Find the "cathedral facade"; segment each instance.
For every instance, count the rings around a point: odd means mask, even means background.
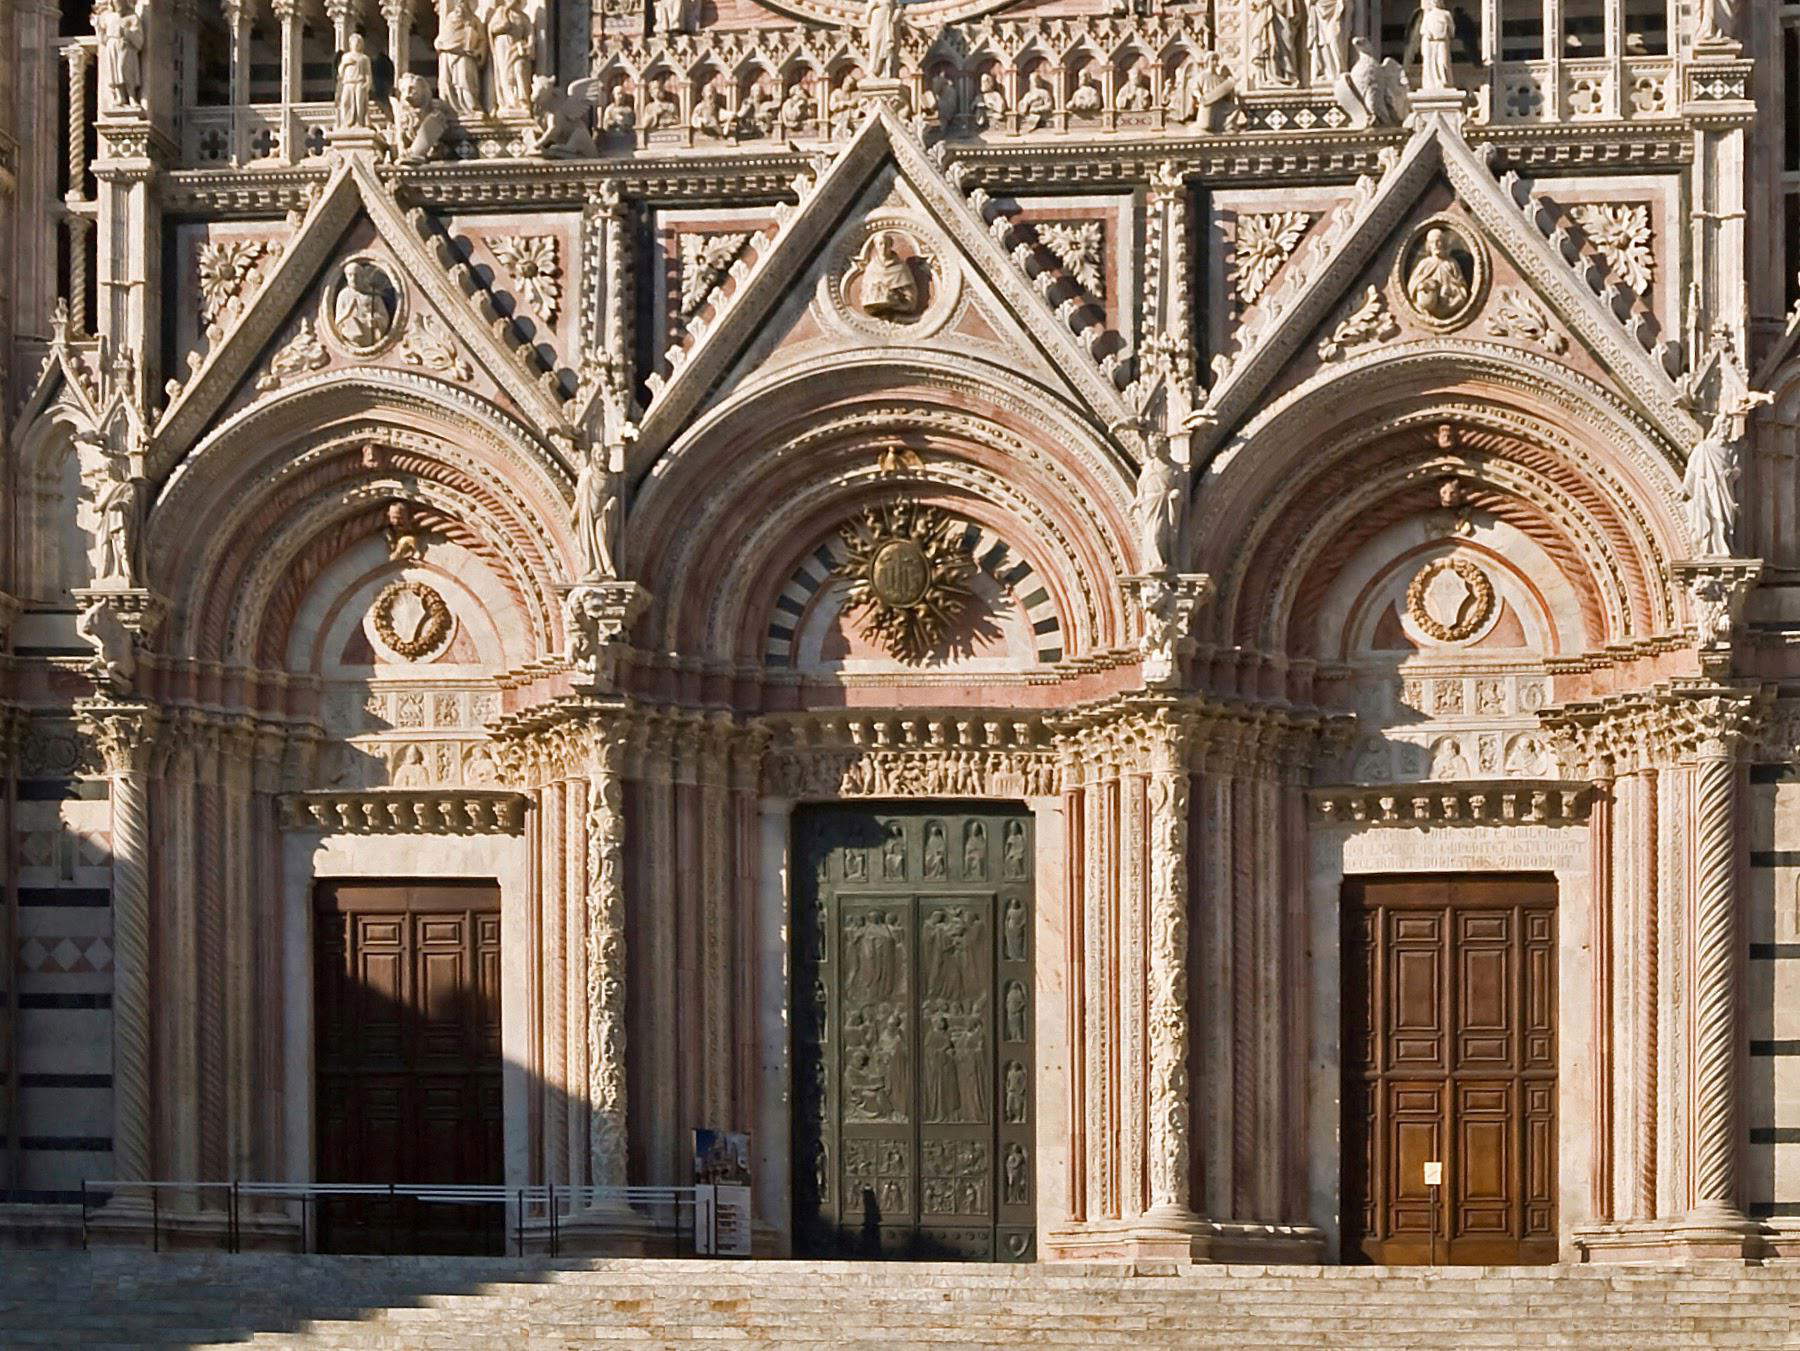
[[[4,364],[0,705],[6,891],[0,913],[0,1236],[150,1238],[149,1205],[186,1240],[356,1247],[369,1233],[194,1183],[457,1183],[566,1190],[559,1223],[601,1248],[648,1242],[638,1190],[692,1184],[697,1130],[747,1136],[757,1252],[974,1258],[1521,1262],[1800,1255],[1800,319],[1800,127],[1788,120],[1800,7],[1711,0],[70,0],[0,0],[0,343]],[[507,1221],[535,1245],[547,1211]]]

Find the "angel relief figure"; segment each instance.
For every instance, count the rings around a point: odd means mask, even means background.
[[[551,77],[539,75],[532,81],[531,111],[538,128],[531,145],[532,152],[545,158],[584,158],[598,156],[599,150],[592,133],[590,119],[603,94],[603,82],[597,78],[576,80],[564,92]]]

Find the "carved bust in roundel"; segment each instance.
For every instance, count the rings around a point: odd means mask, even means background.
[[[346,350],[357,355],[370,355],[385,349],[398,335],[402,317],[403,293],[388,269],[372,258],[359,256],[347,260],[333,278],[326,291],[323,316],[326,329]]]
[[[854,285],[854,299],[862,311],[871,317],[894,322],[903,322],[917,317],[927,306],[929,281],[928,261],[914,240],[897,230],[883,230],[869,237],[846,278],[846,291]]]
[[[1443,333],[1463,327],[1475,317],[1486,295],[1489,269],[1486,250],[1472,231],[1451,217],[1438,216],[1415,228],[1397,257],[1392,290],[1416,323]]]

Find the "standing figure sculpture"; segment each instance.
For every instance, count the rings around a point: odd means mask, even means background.
[[[142,58],[145,42],[143,23],[131,0],[101,0],[96,6],[93,20],[98,41],[101,84],[108,97],[108,105],[116,110],[142,107]]]
[[[582,581],[615,580],[619,574],[617,548],[622,503],[621,478],[608,467],[605,449],[590,449],[582,464],[575,488],[574,526],[581,555]]]
[[[141,481],[131,476],[124,456],[113,454],[97,435],[79,438],[91,451],[86,477],[92,503],[93,538],[92,557],[94,586],[137,586],[137,544],[142,511]]]
[[[1696,36],[1698,42],[1714,42],[1731,40],[1735,35],[1738,0],[1699,0],[1699,20]]]
[[[1419,33],[1422,59],[1420,91],[1427,94],[1453,92],[1455,88],[1452,48],[1456,33],[1455,17],[1449,8],[1449,0],[1425,0]]]
[[[470,0],[443,0],[437,36],[434,43],[439,62],[439,95],[453,112],[464,117],[483,113],[482,88],[482,67],[487,47],[487,33]]]
[[[896,78],[898,71],[898,48],[903,22],[899,0],[868,0],[865,16],[867,70],[870,77],[880,80]]]
[[[486,19],[487,38],[492,57],[492,71],[496,111],[515,114],[529,111],[532,103],[532,83],[534,71],[534,25],[521,0],[496,0]]]
[[[1346,72],[1346,60],[1344,34],[1345,0],[1311,0],[1309,12],[1308,41],[1311,83],[1315,85],[1331,85]]]
[[[1185,495],[1183,476],[1162,438],[1153,438],[1140,473],[1134,510],[1139,532],[1143,571],[1147,574],[1166,572],[1173,566],[1177,552]]]
[[[1255,39],[1253,67],[1262,85],[1293,86],[1299,81],[1300,27],[1299,0],[1257,0],[1253,17]]]
[[[1683,482],[1684,510],[1690,541],[1696,557],[1731,557],[1738,513],[1739,454],[1733,416],[1722,412],[1715,417],[1707,434],[1690,454]]]
[[[360,129],[369,126],[370,98],[373,78],[372,63],[365,49],[362,34],[350,34],[346,49],[339,57],[337,72],[336,124],[339,129]]]

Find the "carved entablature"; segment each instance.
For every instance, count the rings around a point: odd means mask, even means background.
[[[795,799],[950,796],[1024,798],[1051,796],[1061,792],[1061,771],[1050,731],[1036,714],[1007,714],[997,710],[966,710],[913,717],[844,718],[828,716],[768,720],[768,750],[763,763],[763,791],[773,796]]]
[[[1532,781],[1500,780],[1383,788],[1321,789],[1309,795],[1314,814],[1326,823],[1355,826],[1513,825],[1574,825],[1588,820],[1593,794],[1590,786],[1555,780]]]
[[[341,792],[321,791],[283,795],[279,800],[283,830],[332,834],[522,834],[527,800],[519,793],[501,791],[397,789],[367,792]]]

